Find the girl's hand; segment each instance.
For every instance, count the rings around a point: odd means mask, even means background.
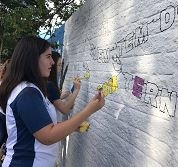
[[[74,92],[76,90],[80,90],[81,84],[81,82],[79,76],[78,76],[74,78],[73,82],[74,88]]]
[[[88,107],[92,114],[93,113],[97,111],[102,108],[105,104],[105,99],[103,94],[101,90],[99,91],[98,92],[91,100],[87,105],[87,109]]]

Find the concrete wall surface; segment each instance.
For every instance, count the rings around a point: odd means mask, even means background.
[[[69,66],[64,87],[68,87],[71,83],[73,77],[79,75],[82,79],[81,89],[71,115],[79,112],[94,95],[97,89],[101,87],[106,98],[106,104],[101,110],[91,116],[88,120],[91,125],[89,131],[81,134],[76,132],[69,136],[67,146],[66,167],[178,167],[178,106],[177,102],[178,84],[178,0],[87,0],[80,10],[73,14],[65,24],[64,47],[63,55],[66,63],[69,63]]]

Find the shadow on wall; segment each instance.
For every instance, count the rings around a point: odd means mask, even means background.
[[[173,126],[176,121],[176,107],[177,103],[176,82],[174,69],[176,69],[176,63],[177,47],[175,43],[177,33],[173,26],[175,23],[176,10],[177,6],[169,6],[162,10],[160,9],[159,14],[155,14],[154,17],[158,17],[152,24],[157,24],[159,26],[154,26],[150,23],[148,26],[148,30],[149,34],[148,39],[146,44],[145,42],[145,53],[143,58],[137,54],[138,68],[143,72],[139,75],[143,78],[140,79],[146,78],[148,81],[144,80],[144,84],[138,83],[139,88],[144,90],[136,92],[142,93],[142,96],[140,98],[143,102],[149,104],[152,108],[149,109],[147,114],[151,114],[150,119],[147,126],[147,131],[146,131],[149,135],[147,138],[147,146],[149,149],[144,153],[155,161],[157,161],[159,165],[164,165],[168,166],[172,165],[176,165],[176,156],[173,150],[173,146],[175,149],[175,144],[177,140],[175,136],[176,129],[172,130],[177,126]],[[156,30],[159,31],[155,34],[154,34]],[[171,151],[171,155],[167,153]],[[169,115],[171,117],[166,117]],[[169,19],[167,20],[168,15]],[[150,28],[154,28],[154,30]]]

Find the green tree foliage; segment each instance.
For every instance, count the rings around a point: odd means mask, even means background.
[[[80,2],[80,4],[78,4],[73,0],[0,0],[0,60],[1,62],[9,57],[12,53],[14,46],[18,39],[26,35],[38,35],[40,30],[39,29],[40,27],[44,27],[47,31],[46,33],[50,33],[52,25],[52,20],[56,14],[57,17],[55,17],[57,21],[54,24],[54,20],[53,23],[56,27],[68,19],[71,15],[74,12],[82,5],[84,1],[82,0]],[[54,4],[51,8],[50,4]],[[59,19],[60,17],[60,21],[59,23]]]

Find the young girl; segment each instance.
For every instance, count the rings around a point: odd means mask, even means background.
[[[68,113],[74,104],[76,98],[79,92],[81,83],[79,77],[74,78],[73,85],[74,83],[74,92],[70,94],[70,92],[68,93],[62,92],[60,96],[60,92],[58,84],[58,75],[61,71],[61,55],[58,53],[54,51],[52,51],[52,56],[54,63],[54,64],[51,69],[50,75],[48,78],[47,86],[47,90],[48,98],[53,105],[54,105],[57,110],[64,114]],[[64,99],[65,97],[65,100],[61,100]]]
[[[50,74],[51,68],[54,62],[51,56],[51,47],[47,41],[38,37],[24,37],[17,44],[14,51],[9,68],[0,86],[0,106],[6,114],[6,122],[8,137],[6,145],[7,151],[5,158],[2,165],[4,167],[23,167],[21,166],[30,167],[53,167],[55,163],[58,149],[57,142],[64,138],[76,130],[82,122],[94,113],[103,107],[105,103],[104,96],[99,94],[95,95],[82,111],[75,115],[70,119],[57,124],[55,108],[49,101],[47,98],[46,81]]]

